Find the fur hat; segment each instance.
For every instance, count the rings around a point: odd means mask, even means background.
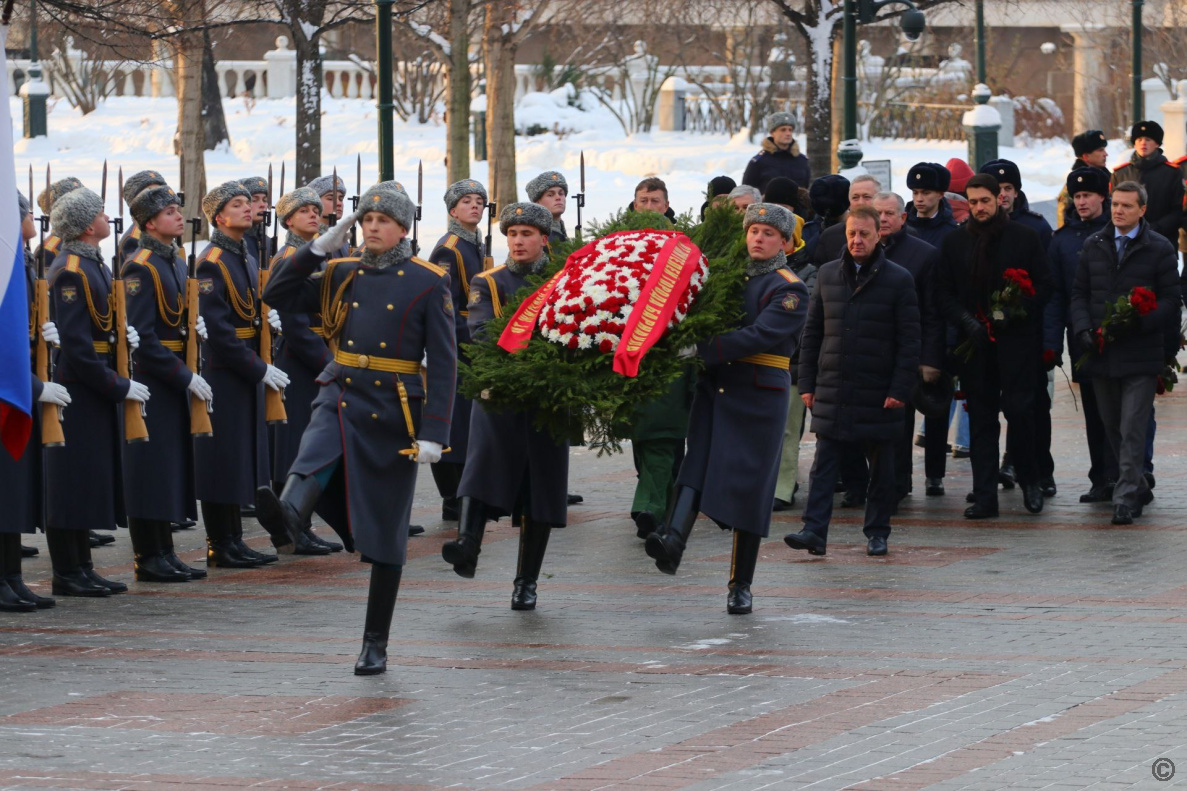
[[[32,214],[32,209],[29,199],[27,198],[18,189],[18,197],[19,217],[23,223],[25,217]]]
[[[771,179],[767,184],[765,193],[763,195],[763,202],[781,204],[787,206],[798,207],[800,202],[799,187],[795,181],[788,177],[779,176]]]
[[[772,227],[779,231],[785,241],[792,240],[796,225],[793,214],[782,206],[772,203],[754,203],[747,207],[745,212],[743,226],[744,231],[754,224],[764,224]]]
[[[1146,137],[1154,140],[1157,145],[1161,148],[1164,138],[1164,129],[1155,121],[1146,120],[1137,122],[1131,129],[1130,138],[1131,146],[1139,137]]]
[[[408,193],[400,182],[393,180],[379,182],[376,186],[393,189],[408,197]]]
[[[529,225],[537,228],[546,236],[550,233],[553,220],[551,212],[547,209],[535,203],[519,202],[506,205],[500,213],[499,222],[499,228],[502,235],[507,235],[509,227],[519,225]]]
[[[332,174],[314,179],[306,186],[316,192],[319,198],[335,191],[334,178]],[[340,192],[345,196],[347,189],[344,180],[339,176],[337,179],[337,186],[336,191]]]
[[[480,195],[485,203],[489,202],[488,194],[484,186],[478,181],[471,179],[464,179],[450,185],[447,189],[444,196],[444,201],[447,207],[447,211],[452,210],[456,205],[465,195],[472,194]]]
[[[908,173],[908,190],[921,189],[942,192],[947,192],[951,182],[951,175],[945,167],[936,163],[921,162],[911,167]]]
[[[819,178],[813,181],[809,190],[809,199],[813,209],[817,214],[823,217],[834,218],[844,213],[849,207],[849,200],[848,196],[850,183],[846,177],[835,174],[830,174]]]
[[[214,219],[230,200],[236,197],[246,197],[250,202],[251,194],[237,181],[228,181],[208,191],[202,201],[202,210],[207,220],[212,228],[217,227]]]
[[[160,184],[140,191],[129,204],[129,210],[136,224],[143,230],[148,222],[170,205],[180,205],[180,201],[174,190],[166,185]]]
[[[359,212],[363,214],[374,211],[387,215],[403,226],[406,231],[412,228],[415,216],[415,207],[411,200],[401,187],[393,182],[386,182],[371,187],[360,197]]]
[[[67,177],[53,183],[47,190],[43,190],[37,197],[37,204],[44,214],[49,214],[52,208],[51,203],[56,203],[57,200],[69,192],[83,187],[82,182],[78,179],[74,177]],[[52,195],[52,201],[49,199]]]
[[[103,201],[97,194],[82,186],[66,193],[54,201],[51,214],[51,224],[55,233],[64,241],[74,241],[84,233],[104,210]]]
[[[1022,189],[1019,167],[1011,161],[1003,159],[997,159],[986,163],[981,167],[979,172],[991,175],[1001,184],[1010,183],[1017,191]]]
[[[268,179],[261,177],[249,177],[251,178],[240,179],[239,183],[253,196],[257,194],[270,194]]]
[[[1096,167],[1080,167],[1068,174],[1066,181],[1067,194],[1074,197],[1077,192],[1094,192],[1107,197],[1110,191],[1110,176]]]
[[[769,134],[781,126],[791,126],[794,131],[795,125],[794,116],[788,112],[775,112],[765,118],[765,126]]]
[[[949,186],[947,191],[959,194],[963,194],[965,187],[969,178],[975,175],[973,170],[963,159],[957,158],[952,158],[944,165],[949,174]]]
[[[133,174],[124,181],[122,196],[125,203],[130,207],[138,194],[149,187],[165,185],[167,183],[162,174],[153,170],[144,170]]]
[[[540,174],[526,184],[526,194],[531,202],[538,202],[545,192],[554,187],[560,187],[567,197],[569,193],[569,188],[566,180],[563,175],[555,171],[550,171]]]
[[[1089,130],[1073,137],[1072,144],[1075,156],[1079,157],[1106,147],[1108,142],[1103,132],[1099,130]]]
[[[320,216],[322,208],[321,200],[315,191],[307,187],[299,187],[282,196],[275,207],[277,221],[283,226],[290,217],[301,208],[308,205],[316,207]]]

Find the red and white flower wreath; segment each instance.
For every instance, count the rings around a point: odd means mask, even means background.
[[[604,354],[613,353],[619,344],[632,309],[638,300],[660,251],[671,235],[644,230],[610,235],[594,242],[592,253],[576,266],[572,260],[561,275],[540,316],[538,325],[543,338],[567,348],[581,350],[595,349]],[[698,264],[683,294],[679,296],[675,312],[664,332],[678,325],[685,317],[708,274],[708,261],[700,254]]]

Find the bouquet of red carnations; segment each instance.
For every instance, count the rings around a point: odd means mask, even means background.
[[[1077,370],[1094,355],[1102,354],[1106,343],[1116,340],[1137,324],[1140,318],[1154,311],[1157,307],[1157,297],[1150,289],[1139,286],[1133,288],[1128,295],[1121,296],[1114,301],[1106,303],[1104,316],[1100,327],[1093,331],[1093,346],[1081,355],[1075,366]]]
[[[1036,293],[1029,273],[1026,269],[1008,268],[1002,274],[1003,286],[991,294],[988,315],[978,310],[976,318],[986,326],[990,342],[995,342],[994,331],[1025,319],[1027,315],[1024,299],[1034,297]],[[975,342],[970,337],[956,347],[955,352],[961,359],[968,363],[975,351]]]

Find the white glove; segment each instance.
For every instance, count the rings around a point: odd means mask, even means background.
[[[439,462],[441,458],[443,450],[443,446],[435,442],[421,440],[417,442],[418,450],[416,461],[421,464],[430,464]]]
[[[148,388],[144,385],[133,380],[130,383],[130,387],[125,399],[142,403],[146,403],[150,398],[150,393]]]
[[[351,228],[358,219],[359,213],[356,212],[340,220],[336,225],[331,227],[311,243],[311,250],[318,255],[323,257],[341,248],[349,238]]]
[[[267,316],[267,320],[273,331],[278,333],[282,330],[282,326],[279,314],[275,308],[269,310]]]
[[[277,391],[283,390],[289,383],[289,377],[281,369],[269,364],[262,380],[265,385]]]
[[[44,323],[41,327],[41,332],[44,340],[54,346],[60,346],[60,336],[55,323],[51,321]]]
[[[679,358],[694,358],[699,354],[696,345],[689,345],[680,350],[678,353]]]
[[[71,398],[66,388],[59,384],[51,382],[45,382],[38,402],[53,404],[61,407],[65,407],[71,403]]]
[[[203,401],[209,402],[212,398],[213,394],[212,389],[205,379],[198,374],[193,373],[191,380],[187,386],[187,390]]]
[[[195,330],[201,341],[205,342],[208,338],[208,335],[205,322],[203,317],[200,315],[195,323]]]
[[[126,340],[130,351],[134,352],[138,349],[140,342],[140,338],[135,328],[131,325],[126,325]]]
[[[428,362],[427,351],[422,358],[421,365],[422,369],[427,371],[428,367]]]

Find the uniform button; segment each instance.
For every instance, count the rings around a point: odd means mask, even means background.
[[[387,346],[386,342],[380,342],[380,348],[386,348]]]
[[[378,415],[376,413],[372,413],[371,417],[373,418],[371,419],[378,419]]]
[[[359,303],[356,301],[351,303],[353,308],[357,308],[359,307]]]
[[[724,388],[719,388],[718,392],[722,394],[725,392]]]
[[[381,386],[381,380],[375,380],[374,384],[376,385],[374,386]]]
[[[349,377],[348,376],[345,380],[346,384],[350,384],[352,383],[352,379]]]
[[[370,363],[369,357],[365,354],[361,354],[358,358],[358,367],[363,368],[368,368]]]
[[[354,344],[353,340],[348,340],[347,342],[348,346],[353,346]]]
[[[341,401],[340,403],[340,407],[345,408],[347,405],[348,404],[344,401]]]
[[[386,307],[389,311],[394,309],[394,307],[392,304],[388,304]]]
[[[397,273],[398,276],[404,276],[404,274],[405,274],[403,270],[398,270]]]

